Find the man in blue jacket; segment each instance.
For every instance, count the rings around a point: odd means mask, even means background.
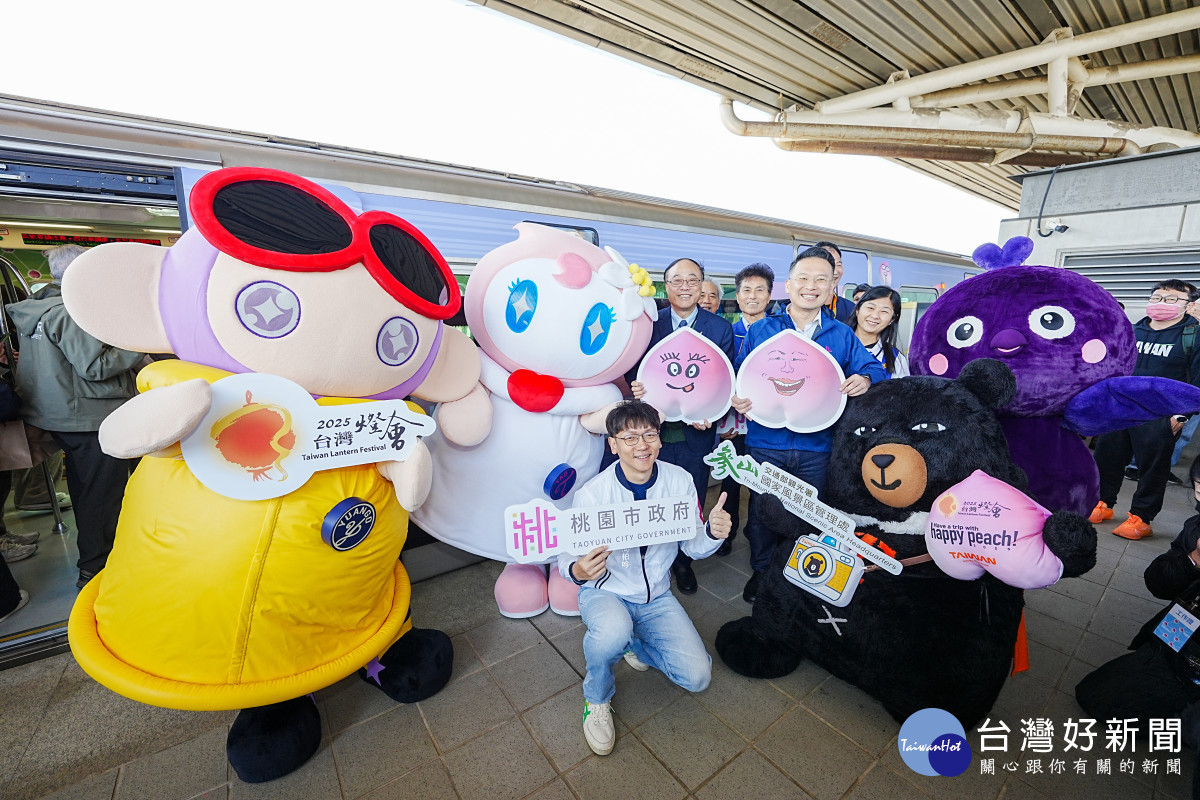
[[[839,391],[851,397],[865,393],[872,383],[886,379],[884,368],[864,347],[850,328],[835,319],[824,306],[833,287],[834,265],[832,256],[822,247],[812,247],[800,253],[793,262],[785,286],[791,302],[781,312],[758,321],[749,327],[744,351],[747,355],[759,345],[784,330],[791,329],[826,349],[839,364],[847,377]],[[772,463],[816,488],[820,495],[824,490],[832,440],[830,429],[808,433],[797,433],[786,428],[770,428],[748,419],[746,443],[749,452],[757,461]],[[751,549],[751,566],[754,571],[744,590],[743,597],[748,602],[754,602],[762,573],[770,565],[776,544],[775,537],[757,518],[758,496],[752,492],[745,534]],[[735,396],[732,405],[740,413],[746,414],[753,404],[748,400]],[[744,356],[735,363],[740,369]]]
[[[670,264],[664,274],[669,306],[659,311],[647,352],[675,330],[688,326],[711,341],[724,352],[732,364],[734,358],[732,325],[725,319],[698,306],[704,274],[703,268],[694,259],[680,258]],[[702,502],[707,493],[709,469],[702,459],[717,446],[715,425],[721,420],[711,420],[709,425],[672,422],[663,424],[660,460],[682,467],[692,476],[698,496]],[[678,590],[686,595],[697,591],[697,582],[691,566],[692,559],[681,550],[672,568]],[[642,396],[641,384],[633,380],[637,368],[627,375],[635,399]]]

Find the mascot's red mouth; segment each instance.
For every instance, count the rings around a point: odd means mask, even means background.
[[[664,384],[669,388],[682,391],[686,393],[693,391],[695,387],[695,383],[693,382],[681,387],[679,386],[674,386],[668,383]]]
[[[797,381],[791,381],[779,378],[769,377],[768,378],[774,386],[777,393],[786,396],[795,395],[804,384],[806,379],[802,378]]]

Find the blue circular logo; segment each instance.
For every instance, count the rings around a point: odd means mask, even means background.
[[[566,463],[561,463],[551,470],[544,482],[543,491],[553,500],[560,500],[568,494],[578,479],[576,470]]]
[[[959,720],[947,711],[936,708],[925,708],[909,716],[900,729],[897,743],[901,758],[910,769],[921,775],[953,777],[960,775],[970,766],[972,751],[965,737],[965,731]]]
[[[355,496],[339,502],[326,514],[322,523],[321,535],[324,542],[339,552],[351,550],[362,542],[373,529],[376,518],[376,508],[370,503]]]

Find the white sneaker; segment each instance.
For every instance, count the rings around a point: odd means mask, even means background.
[[[596,755],[608,755],[613,749],[615,742],[615,729],[611,714],[611,706],[607,703],[592,704],[585,700],[583,719],[583,729],[586,741]]]
[[[34,555],[38,548],[38,544],[16,544],[0,540],[0,554],[6,562],[10,563],[22,560]]]
[[[25,606],[29,602],[30,596],[28,592],[23,589],[18,589],[20,598],[17,606],[10,612],[0,618],[0,623],[4,622],[10,617]]]
[[[625,662],[633,669],[639,672],[643,672],[649,669],[649,665],[641,661],[632,650],[627,650],[623,655]]]
[[[13,532],[7,532],[0,535],[0,542],[6,542],[17,545],[25,545],[32,544],[38,541],[41,534],[35,531],[31,533],[21,534]]]

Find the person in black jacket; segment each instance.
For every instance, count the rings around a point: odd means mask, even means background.
[[[713,342],[732,363],[734,359],[732,326],[727,320],[698,306],[702,282],[705,278],[703,267],[694,259],[678,258],[669,265],[663,275],[669,306],[660,310],[658,318],[654,324],[647,352],[674,331],[686,326]],[[659,459],[683,467],[692,477],[701,503],[707,493],[710,470],[703,460],[718,444],[714,425],[698,423],[691,425],[680,422],[666,422],[662,428],[662,448]],[[696,593],[698,586],[690,557],[680,551],[672,568],[678,590],[684,594]],[[637,367],[627,372],[626,379],[635,398],[640,398],[645,392],[636,378]]]
[[[1094,525],[1111,518],[1126,467],[1134,456],[1138,469],[1138,485],[1131,502],[1128,518],[1112,531],[1114,535],[1135,540],[1153,535],[1150,523],[1161,509],[1175,441],[1188,418],[1185,414],[1150,421],[1128,429],[1102,435],[1096,439],[1095,455],[1100,481],[1100,500],[1089,519]],[[1195,345],[1197,320],[1184,313],[1197,290],[1181,280],[1164,280],[1155,285],[1150,295],[1146,316],[1134,326],[1138,352],[1134,375],[1164,377],[1200,386],[1200,348]]]
[[[1200,633],[1193,635],[1182,644],[1177,652],[1154,632],[1176,603],[1193,616],[1200,615],[1200,517],[1199,513],[1187,520],[1168,550],[1154,559],[1144,573],[1145,585],[1155,597],[1172,602],[1144,625],[1130,645],[1131,651],[1105,664],[1086,676],[1075,688],[1077,703],[1096,720],[1138,719],[1140,734],[1147,735],[1151,719],[1182,718],[1182,742],[1195,750],[1200,742]],[[1200,457],[1191,464],[1189,476],[1200,511]],[[1200,798],[1200,769],[1196,769],[1193,795]]]

